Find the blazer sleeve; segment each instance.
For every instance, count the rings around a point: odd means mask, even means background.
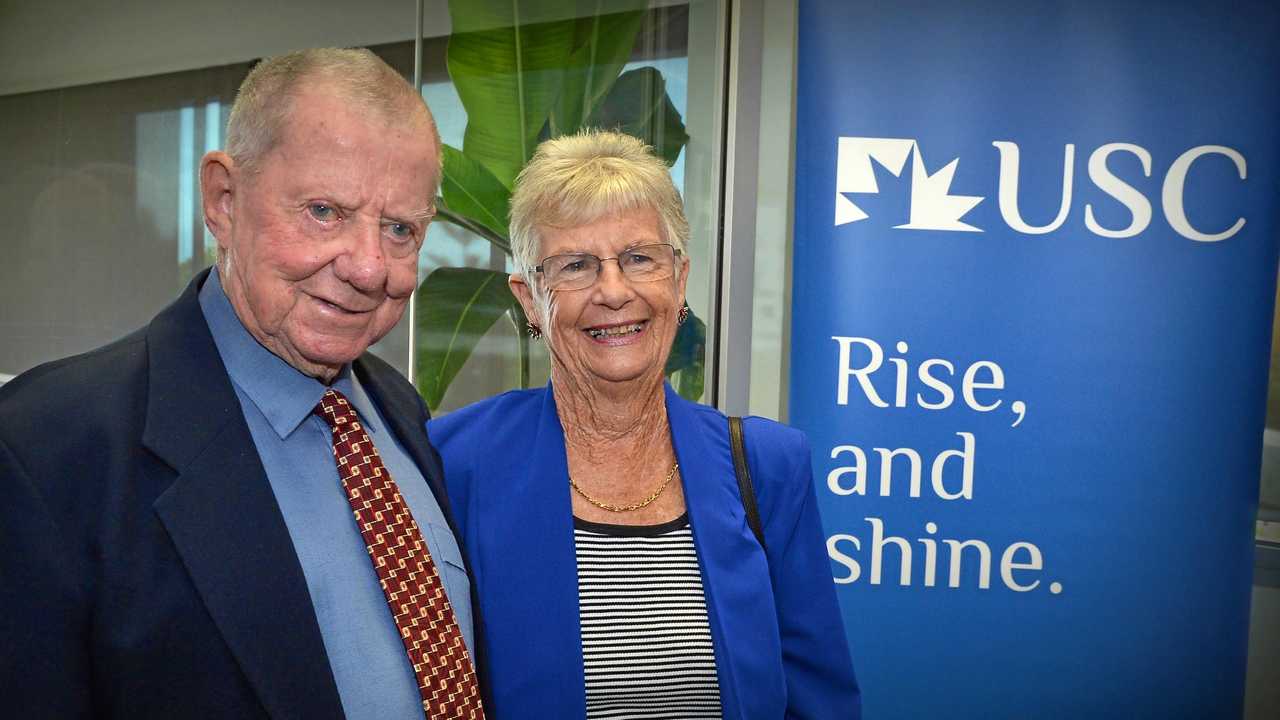
[[[779,432],[761,444],[761,450],[778,455],[752,467],[767,466],[774,471],[756,481],[778,623],[787,691],[787,717],[801,719],[856,719],[861,717],[861,701],[830,569],[814,491],[809,445],[803,433],[774,425]]]

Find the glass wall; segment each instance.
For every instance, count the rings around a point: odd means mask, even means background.
[[[370,12],[347,24],[327,22],[320,16],[346,11],[339,3],[285,3],[266,8],[234,1],[215,17],[203,17],[194,4],[133,1],[105,7],[87,6],[69,14],[50,4],[0,6],[0,167],[4,167],[0,207],[8,221],[0,272],[0,382],[42,362],[88,350],[140,328],[179,293],[195,273],[213,262],[213,239],[205,230],[199,203],[198,164],[205,151],[221,147],[227,114],[239,85],[257,58],[305,46],[357,44],[362,38],[399,39],[370,46],[410,80],[414,71],[415,2],[402,0],[371,3]]]
[[[247,67],[243,65],[169,74],[0,97],[0,163],[5,169],[0,209],[8,220],[4,262],[0,266],[0,373],[15,374],[47,360],[89,349],[134,330],[174,297],[197,266],[205,265],[206,240],[196,194],[196,166],[203,151],[219,143],[225,109]]]
[[[440,218],[433,226],[420,261],[421,286],[415,302],[413,322],[412,377],[433,411],[446,411],[511,388],[541,385],[550,373],[546,347],[525,335],[524,317],[506,289],[506,275],[513,269],[505,218],[511,180],[536,143],[519,144],[519,127],[527,127],[539,139],[573,132],[579,127],[617,127],[638,135],[660,150],[671,164],[673,179],[692,206],[708,202],[698,180],[687,177],[686,156],[710,145],[710,138],[687,132],[692,113],[704,112],[713,92],[691,106],[689,88],[690,6],[631,4],[636,10],[566,17],[522,18],[515,24],[484,25],[492,17],[472,18],[455,10],[452,39],[423,38],[423,93],[436,115],[446,150],[446,179]],[[701,323],[712,306],[714,226],[694,227],[690,305]],[[676,381],[692,397],[702,397],[704,364],[701,346]],[[469,134],[500,134],[514,138],[506,155],[488,148],[478,151],[468,144]],[[516,51],[518,38],[521,53],[543,66],[519,68],[505,65],[505,58]],[[543,103],[519,124],[507,108]],[[583,88],[589,77],[594,89]]]
[[[204,228],[199,204],[198,167],[203,152],[220,147],[236,89],[257,58],[301,47],[362,45],[370,48],[410,80],[418,76],[446,144],[467,156],[468,102],[475,106],[475,93],[450,77],[450,35],[456,19],[466,37],[498,38],[520,32],[526,52],[564,38],[565,55],[526,78],[561,93],[564,107],[585,107],[585,115],[569,125],[617,125],[667,149],[675,182],[685,192],[694,231],[689,301],[699,321],[713,325],[718,220],[720,59],[716,54],[722,2],[671,3],[624,0],[585,4],[583,12],[564,14],[565,3],[526,3],[524,16],[501,19],[510,3],[456,2],[452,18],[450,3],[380,0],[355,10],[347,3],[286,2],[264,7],[237,0],[208,18],[192,3],[134,2],[76,14],[4,4],[0,14],[0,135],[0,164],[7,168],[0,208],[10,220],[5,262],[0,263],[0,382],[47,360],[89,350],[141,327],[180,292],[194,274],[214,261],[213,239]],[[434,409],[444,411],[509,388],[541,384],[549,373],[546,352],[524,336],[518,310],[477,324],[476,317],[441,316],[441,309],[467,303],[474,286],[449,287],[458,267],[487,273],[492,296],[511,304],[504,282],[511,265],[501,233],[485,232],[461,205],[433,224],[420,258],[420,281],[427,281],[412,311],[372,350],[414,379]],[[675,378],[687,395],[701,398],[707,366],[704,343],[684,339],[685,370]],[[574,128],[554,126],[551,112],[535,140]],[[585,73],[595,74],[594,95],[572,85]],[[690,30],[712,39],[690,57]],[[65,37],[67,45],[32,39]],[[596,56],[582,60],[587,43]]]

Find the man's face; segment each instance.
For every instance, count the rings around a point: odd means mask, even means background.
[[[438,153],[427,114],[421,108],[403,109],[387,120],[363,111],[320,87],[298,94],[275,147],[260,160],[256,175],[235,168],[231,174],[230,220],[218,242],[230,260],[221,282],[240,320],[261,344],[302,372],[327,381],[396,325],[416,284],[417,260],[432,210],[439,169]]]

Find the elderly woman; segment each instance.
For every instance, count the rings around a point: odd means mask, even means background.
[[[518,179],[512,202],[511,229],[516,268],[509,285],[530,319],[530,332],[545,339],[553,363],[549,387],[503,394],[428,423],[429,435],[440,452],[483,616],[482,671],[490,683],[489,717],[583,718],[626,717],[716,718],[858,717],[860,704],[815,506],[807,441],[799,432],[758,417],[745,421],[746,452],[763,531],[763,545],[752,532],[736,478],[728,418],[711,408],[686,401],[664,384],[664,365],[685,309],[687,221],[667,167],[638,140],[615,132],[592,132],[544,142]]]

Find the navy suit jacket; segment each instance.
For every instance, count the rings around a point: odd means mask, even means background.
[[[735,477],[726,417],[714,409],[681,399],[668,385],[666,405],[707,602],[724,718],[859,718],[860,701],[818,517],[807,441],[801,432],[759,417],[744,420],[748,456],[765,533],[766,554],[749,529]],[[446,481],[486,624],[484,655],[492,694],[488,707],[491,718],[585,718],[585,695],[571,501],[563,433],[550,387],[507,393],[431,421],[427,431],[443,458]]]
[[[234,391],[197,302],[197,293],[207,271],[144,329],[99,350],[37,367],[0,388],[0,646],[0,683],[4,714],[15,717],[228,718],[342,718],[343,712],[302,570]],[[438,459],[422,430],[428,414],[412,387],[390,366],[367,353],[354,364],[355,372],[426,479],[453,527]]]

